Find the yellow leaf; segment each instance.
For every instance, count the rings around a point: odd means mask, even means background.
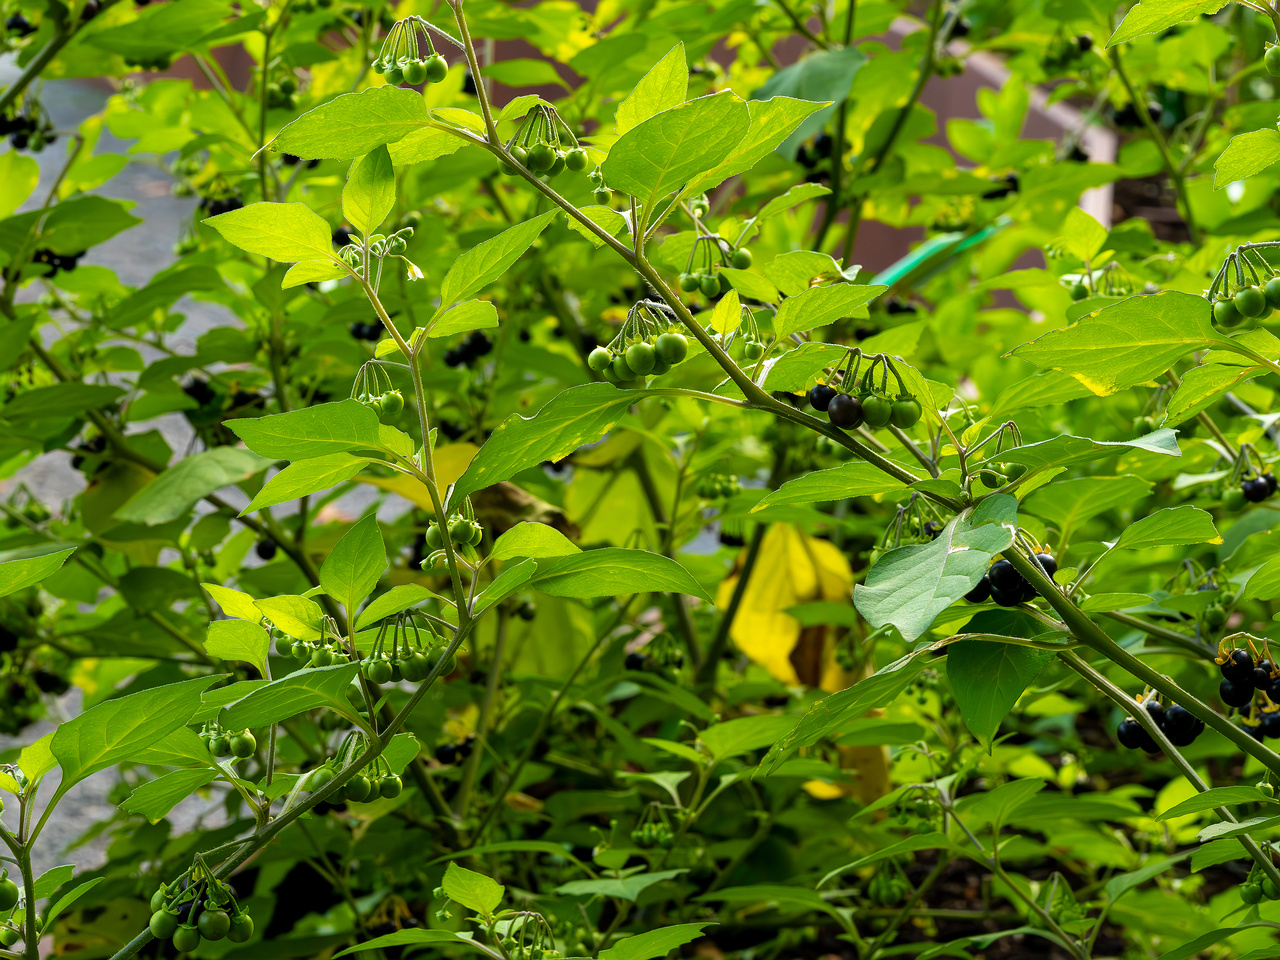
[[[438,492],[443,499],[448,486],[460,477],[478,450],[472,443],[456,443],[436,448],[434,456]],[[386,477],[379,477],[366,474],[357,476],[356,480],[399,495],[434,515],[434,506],[427,487],[415,478],[399,473]]]

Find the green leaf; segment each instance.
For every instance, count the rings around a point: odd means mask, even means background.
[[[521,557],[527,557],[539,559],[554,558],[580,553],[580,549],[556,529],[544,523],[523,521],[510,528],[497,539],[489,555],[490,560],[503,560]]]
[[[1167,291],[1149,296],[1135,296],[1098,309],[1073,324],[1048,333],[1011,351],[1013,355],[1043,368],[1054,369],[1070,375],[1100,397],[1158,378],[1178,360],[1199,349],[1231,343],[1211,325],[1211,306],[1204,297],[1175,291]]]
[[[768,303],[775,303],[782,297],[772,283],[762,276],[754,272],[726,267],[721,267],[717,273],[722,276],[732,285],[733,291],[738,292],[750,299]],[[721,304],[717,304],[717,309],[724,302],[722,298]]]
[[[621,940],[599,954],[599,960],[652,960],[665,956],[673,950],[698,938],[706,927],[714,924],[709,922],[679,924],[650,930]]]
[[[768,201],[760,210],[756,217],[757,221],[763,221],[780,214],[811,200],[830,194],[829,188],[817,183],[800,183]],[[748,106],[755,107],[761,106],[756,102],[751,102]],[[746,139],[750,139],[750,133]]]
[[[1144,36],[1160,33],[1175,25],[1202,15],[1215,13],[1226,4],[1226,0],[1145,0],[1131,8],[1107,43],[1108,47]]]
[[[766,759],[774,767],[789,754],[802,747],[811,746],[828,737],[837,736],[843,728],[863,718],[867,711],[885,706],[905,690],[921,672],[920,650],[903,657],[841,691],[818,700],[813,704],[791,734],[776,743]]]
[[[1215,162],[1214,189],[1220,189],[1233,182],[1245,180],[1273,166],[1280,158],[1280,132],[1270,126],[1234,136]]]
[[[31,194],[39,182],[39,166],[33,157],[24,155],[16,150],[9,150],[0,155],[0,218],[8,218]]]
[[[1104,889],[1109,900],[1113,902],[1119,899],[1126,893],[1186,860],[1192,854],[1188,852],[1146,865],[1139,869],[1114,876],[1107,883]]]
[[[755,99],[748,101],[749,123],[746,133],[725,159],[707,173],[687,185],[681,194],[686,197],[706,192],[729,178],[746,172],[772,153],[795,132],[802,123],[823,109],[828,104],[783,96],[777,96],[763,101]]]
[[[446,943],[460,947],[474,949],[490,957],[487,950],[475,941],[448,930],[430,929],[404,929],[375,938],[344,950],[334,955],[334,960],[356,953],[379,950],[390,947],[411,946]]]
[[[1126,526],[1115,544],[1118,549],[1146,549],[1157,546],[1198,544],[1203,543],[1219,544],[1223,542],[1214,525],[1212,516],[1204,510],[1189,504],[1161,509],[1153,514]]]
[[[34,557],[11,560],[0,563],[0,597],[4,597],[37,583],[56,572],[74,552],[74,548],[66,548]]]
[[[1243,366],[1232,364],[1206,363],[1187,370],[1165,409],[1164,422],[1168,424],[1178,424],[1189,420],[1208,408],[1217,397],[1245,381],[1266,373],[1267,369],[1261,365]]]
[[[217,584],[206,583],[200,585],[228,616],[256,623],[261,619],[262,615],[255,605],[253,598],[247,593]]]
[[[693,899],[701,901],[718,901],[733,904],[751,905],[755,909],[770,906],[790,913],[815,911],[837,916],[836,908],[815,891],[806,888],[767,884],[761,884],[726,888],[700,895]]]
[[[325,260],[336,261],[329,224],[303,203],[279,203],[259,202],[202,221],[214,228],[228,242],[248,252],[282,262]]]
[[[950,645],[947,649],[946,667],[949,680],[963,719],[970,732],[989,749],[1002,721],[1054,653],[1011,644],[979,640],[963,640]]]
[[[855,309],[866,304],[885,291],[888,287],[881,285],[862,286],[844,283],[839,283],[830,286],[814,287],[795,297],[789,297],[782,302],[773,320],[775,333],[780,337],[784,337],[829,325],[837,320],[851,315]]]
[[[767,391],[801,392],[810,389],[818,380],[818,375],[846,356],[849,351],[843,345],[812,341],[798,345],[769,363],[762,387]]]
[[[29,419],[51,419],[77,416],[89,410],[100,408],[113,404],[124,393],[119,387],[81,383],[69,383],[30,390],[20,394],[0,408],[0,419],[12,422]]]
[[[1175,805],[1169,809],[1157,815],[1156,820],[1167,820],[1215,809],[1218,807],[1244,803],[1277,803],[1274,799],[1265,794],[1255,786],[1233,786],[1213,787]]]
[[[254,605],[271,624],[287,635],[296,639],[313,642],[319,640],[322,635],[323,612],[319,604],[309,598],[286,595],[255,601]]]
[[[532,419],[513,414],[497,427],[472,460],[450,494],[450,504],[455,506],[471,493],[509,478],[526,469],[548,460],[559,460],[583,445],[597,441],[612,427],[636,398],[635,391],[622,391],[608,383],[595,383],[565,390],[548,403]]]
[[[1136,476],[1107,477],[1092,476],[1061,480],[1031,493],[1022,503],[1023,511],[1047,520],[1058,528],[1064,539],[1069,538],[1069,532],[1109,510],[1134,506],[1151,492],[1152,483]]]
[[[351,274],[340,261],[318,260],[308,260],[296,263],[288,269],[281,281],[281,289],[289,289],[309,283],[315,283],[346,278]]]
[[[1227,821],[1212,824],[1199,831],[1196,838],[1202,843],[1217,839],[1232,838],[1243,835],[1256,835],[1280,825],[1280,817],[1272,816],[1268,817],[1255,817],[1234,823]]]
[[[199,706],[203,691],[219,678],[215,676],[205,676],[147,690],[101,703],[60,725],[54,733],[48,747],[64,773],[58,794],[64,794],[76,783],[93,773],[120,762],[134,759],[138,753],[173,730],[186,724]]]
[[[1017,499],[1003,494],[986,498],[971,512],[967,511],[951,521],[934,541],[895,548],[882,555],[872,567],[864,584],[854,585],[854,602],[859,612],[876,628],[891,624],[899,629],[905,639],[914,640],[929,628],[936,616],[971,590],[984,575],[994,556],[1010,546],[1016,525]]]
[[[756,750],[774,744],[794,730],[800,719],[797,715],[763,715],[742,717],[714,724],[701,732],[698,737],[717,761]]]
[[[394,143],[427,125],[430,120],[427,107],[421,94],[414,90],[390,85],[367,88],[359,93],[341,95],[317,107],[286,125],[269,144],[272,150],[308,159],[322,158],[348,160],[364,156],[382,145]]]
[[[558,212],[552,210],[521,223],[461,254],[454,262],[445,276],[441,288],[441,304],[437,316],[454,304],[471,296],[504,274],[524,253],[541,234]]]
[[[484,76],[491,77],[499,83],[507,86],[522,87],[555,85],[566,86],[553,65],[545,60],[519,58],[500,61],[486,65],[481,71]]]
[[[42,922],[47,925],[45,929],[52,929],[51,925],[55,922],[57,918],[77,901],[107,879],[106,877],[95,877],[77,886],[57,900],[49,909],[47,915],[43,918]]]
[[[607,547],[568,556],[540,570],[533,580],[533,585],[542,592],[555,596],[582,599],[627,594],[658,592],[682,593],[712,602],[701,586],[679,563],[662,555],[641,550]]]
[[[474,330],[495,328],[500,324],[497,310],[491,302],[483,300],[466,300],[436,314],[426,327],[426,336],[434,338],[443,338]]]
[[[447,156],[467,145],[467,141],[455,133],[433,127],[422,127],[411,132],[394,142],[388,144],[389,155],[394,166],[410,166]]]
[[[229,420],[225,424],[255,453],[273,460],[302,460],[354,450],[378,449],[380,424],[376,412],[357,400],[348,400],[317,405],[285,413],[258,418]]]
[[[536,571],[537,565],[535,559],[527,558],[507,567],[478,595],[472,615],[477,616],[490,606],[504,599],[528,581]]]
[[[812,103],[814,111],[778,151],[788,159],[794,159],[799,144],[820,131],[834,113],[836,107],[849,97],[858,72],[868,59],[854,44],[815,52],[778,71],[752,95],[754,99],[767,101],[771,98],[794,97]]]
[[[811,472],[783,484],[780,488],[761,499],[752,509],[753,513],[778,505],[834,502],[860,496],[873,496],[905,491],[906,487],[902,482],[890,477],[878,468],[862,460],[852,460],[835,467]]]
[[[1074,207],[1068,212],[1063,229],[1063,244],[1074,256],[1083,261],[1091,261],[1102,250],[1108,235],[1107,229],[1098,221],[1080,207]]]
[[[395,176],[390,157],[385,145],[379,145],[352,165],[342,196],[343,213],[347,221],[366,237],[375,233],[395,206],[396,188]]]
[[[1098,441],[1088,438],[1063,435],[1048,440],[1007,449],[998,456],[1002,460],[1022,464],[1031,469],[1055,467],[1107,458],[1133,450],[1169,456],[1180,456],[1175,433],[1172,429],[1160,429],[1132,440],[1120,441]]]
[[[556,894],[568,896],[606,896],[634,902],[638,896],[651,886],[689,872],[685,869],[633,874],[624,878],[604,878],[596,880],[571,881],[554,889]]]
[[[451,900],[480,914],[486,919],[490,918],[501,902],[505,888],[487,876],[468,870],[450,861],[441,884],[446,896]]]
[[[684,102],[687,94],[688,76],[684,44],[677,43],[640,81],[629,96],[618,107],[615,114],[615,129],[619,137],[646,120],[660,112],[673,108]]]
[[[895,843],[891,843],[869,854],[827,873],[816,885],[819,889],[832,879],[844,873],[855,870],[860,870],[883,860],[922,850],[945,849],[952,845],[944,833],[935,832],[921,835],[908,837]]]
[[[828,254],[804,250],[795,250],[781,253],[761,266],[761,271],[777,289],[788,297],[797,297],[810,291],[810,284],[813,279],[823,275],[838,275],[841,269]]]
[[[258,687],[241,699],[224,708],[219,718],[220,723],[229,730],[263,727],[292,717],[309,710],[324,707],[349,717],[352,709],[346,695],[347,688],[358,672],[359,663],[343,663],[335,665],[299,671]]]
[[[356,476],[367,463],[377,462],[368,458],[359,458],[347,453],[336,453],[293,462],[271,477],[240,515],[244,516],[264,508],[291,501],[322,491],[327,490]]]
[[[259,624],[243,619],[215,620],[210,623],[205,643],[205,650],[209,655],[223,660],[247,662],[255,666],[261,675],[267,676],[266,663],[269,645],[269,635]]]
[[[121,805],[121,809],[144,817],[151,823],[158,823],[180,802],[215,779],[218,774],[214,769],[179,770],[140,784]]]
[[[352,613],[371,593],[388,566],[385,546],[376,517],[371,514],[352,526],[338,541],[320,569],[320,582],[326,593],[338,600]]]
[[[746,103],[729,90],[689,101],[659,113],[631,129],[614,144],[601,168],[607,184],[614,189],[632,195],[649,207],[659,198],[681,189],[687,182],[705,174],[726,159],[747,133],[751,118]]]
[[[371,602],[357,617],[355,625],[357,630],[377,622],[388,616],[408,609],[435,595],[428,588],[416,583],[408,583],[395,586]]]
[[[219,447],[186,457],[162,473],[135,494],[116,511],[115,516],[119,520],[151,526],[170,522],[183,516],[205,497],[227,486],[245,481],[270,465],[271,461],[250,451],[234,447]]]

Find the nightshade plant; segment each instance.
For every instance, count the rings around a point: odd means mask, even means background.
[[[485,954],[493,960],[691,956],[1273,957],[1280,888],[1276,859],[1280,652],[1270,647],[1280,571],[1273,547],[1280,303],[1276,11],[1268,2],[1042,2],[610,3],[592,11],[558,0],[367,6],[335,0],[50,1],[6,4],[4,41],[22,72],[0,95],[0,218],[3,512],[0,577],[3,730],[27,744],[4,755],[0,957],[309,957]],[[131,160],[161,168],[194,204],[170,263],[133,288],[94,259],[140,224],[111,182]],[[104,771],[118,812],[83,837],[110,839],[100,866],[32,868],[65,798]],[[1003,57],[1011,77],[940,131],[921,97],[979,53]],[[43,103],[45,79],[117,77],[106,107],[71,132],[55,128]],[[1033,85],[1081,109],[1059,142],[1023,137]],[[871,223],[928,234],[903,260],[857,265]],[[57,451],[85,483],[68,502],[49,502],[24,467]],[[190,353],[178,340],[188,296],[224,310]],[[1116,207],[1109,228],[1078,206],[1084,191],[1112,185]],[[1091,127],[1117,134],[1115,162],[1088,156]],[[543,58],[498,59],[494,42],[518,36]],[[129,75],[189,63],[207,82]],[[244,49],[253,67],[239,80],[215,49]],[[41,190],[36,152],[67,146]],[[131,144],[128,155],[97,151],[103,128]]]

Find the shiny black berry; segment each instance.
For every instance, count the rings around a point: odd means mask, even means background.
[[[1164,721],[1162,727],[1166,735],[1174,746],[1183,747],[1191,745],[1204,729],[1204,723],[1179,704],[1174,704],[1165,709]]]
[[[833,425],[846,429],[854,429],[861,423],[863,415],[863,407],[861,401],[857,398],[847,394],[838,394],[830,400],[826,410],[830,421]]]
[[[994,591],[997,589],[1009,594],[1021,595],[1026,581],[1008,560],[1002,559],[992,564],[987,573]]]
[[[264,540],[257,543],[255,549],[257,556],[264,561],[270,561],[276,554],[277,550],[277,546],[275,542],[270,540]]]
[[[1260,476],[1244,480],[1241,484],[1241,489],[1247,501],[1256,503],[1266,500],[1270,495],[1271,489],[1268,483]]]
[[[1251,683],[1238,683],[1223,679],[1220,684],[1219,695],[1223,702],[1229,706],[1240,708],[1246,706],[1252,701],[1254,694],[1254,689]]]
[[[826,412],[832,399],[837,395],[837,391],[831,386],[824,384],[817,384],[809,391],[808,398],[811,405],[815,410]]]
[[[1117,740],[1125,747],[1129,749],[1136,749],[1144,745],[1144,741],[1151,738],[1137,721],[1131,718],[1126,718],[1117,726]]]
[[[1234,683],[1242,683],[1251,682],[1254,666],[1252,656],[1242,648],[1235,648],[1229,652],[1225,663],[1220,665],[1220,670],[1224,679]]]
[[[1250,678],[1253,686],[1259,689],[1267,689],[1271,683],[1272,663],[1268,660],[1264,659],[1259,662],[1252,672]]]
[[[1004,607],[1014,607],[1023,602],[1023,592],[1020,586],[1012,590],[1003,589],[992,583],[990,589],[990,596],[993,602]]]
[[[991,584],[988,576],[984,574],[979,583],[965,595],[964,599],[973,603],[982,603],[989,599],[991,595]]]

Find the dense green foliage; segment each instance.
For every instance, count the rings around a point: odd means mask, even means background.
[[[0,95],[0,362],[9,380],[1,406],[0,727],[25,745],[4,755],[0,957],[69,958],[486,955],[493,960],[836,957],[1276,957],[1280,883],[1276,863],[1280,656],[1267,646],[1280,595],[1276,493],[1280,225],[1278,13],[1264,0],[1076,0],[605,1],[592,12],[565,0],[364,6],[339,0],[6,1],[4,41],[22,72]],[[96,247],[149,229],[112,190],[128,163],[158,164],[197,205],[167,264],[134,288],[94,261]],[[32,855],[98,772],[119,812],[84,829],[108,842],[101,867],[34,872]],[[979,90],[973,119],[936,120],[921,94],[994,53],[1012,72],[1002,88]],[[40,102],[45,80],[117,77],[105,109],[73,131],[57,130]],[[904,260],[854,264],[859,236],[887,227],[923,229],[925,240]],[[50,502],[24,468],[58,450],[85,483],[70,502]],[[1080,109],[1055,141],[1024,135],[1035,93]],[[226,316],[183,349],[184,312],[194,299]],[[1114,224],[1104,225],[1078,205],[1088,189],[1114,187]],[[1089,130],[1115,133],[1116,158],[1089,156]],[[494,42],[519,38],[540,56],[494,59]],[[67,149],[50,183],[31,155]],[[130,144],[127,155],[98,149],[104,128]],[[205,82],[148,75],[178,62]],[[38,738],[32,722],[75,714]]]

